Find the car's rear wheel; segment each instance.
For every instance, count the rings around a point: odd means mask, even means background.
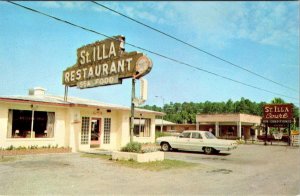
[[[212,154],[212,153],[214,149],[210,147],[204,147],[204,149],[203,149],[205,154]]]
[[[171,150],[170,149],[170,145],[166,142],[162,142],[164,143],[161,143],[161,149],[166,152],[167,151]]]

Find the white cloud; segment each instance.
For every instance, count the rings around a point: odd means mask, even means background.
[[[84,2],[75,1],[71,2],[73,1],[68,1],[66,2],[61,2],[62,6],[65,8],[69,9],[73,9],[77,8],[82,9],[84,6]]]
[[[102,2],[99,4],[103,4],[108,7],[116,11],[126,15],[130,17],[145,23],[150,22],[151,26],[153,23],[162,24],[166,21],[164,19],[160,17],[162,13],[163,14],[165,6],[169,3],[165,2],[158,3],[148,2],[128,2],[124,3],[116,2],[102,3]],[[104,8],[102,8],[98,5],[94,5],[93,8],[96,11],[101,11],[99,12],[105,11],[109,12],[112,14],[117,14],[112,12],[111,12]]]
[[[61,4],[59,2],[55,1],[47,1],[43,2],[40,2],[40,5],[47,8],[61,8]]]
[[[80,9],[84,8],[84,2],[80,2],[76,1],[72,2],[73,1],[46,1],[44,2],[40,2],[40,5],[47,8],[57,8],[74,9]]]
[[[181,33],[187,32],[194,33],[199,42],[206,40],[221,47],[230,44],[231,39],[244,39],[253,41],[262,44],[288,47],[297,44],[295,41],[299,36],[299,19],[298,10],[299,6],[294,2],[237,2],[233,3],[229,2],[190,2],[188,3],[174,2],[165,13],[164,17],[166,21],[173,21],[168,24],[173,24],[181,27],[182,31]]]

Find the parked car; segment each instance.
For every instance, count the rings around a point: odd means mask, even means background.
[[[190,131],[186,131],[182,132],[179,136],[172,136],[160,137],[156,139],[156,143],[160,145],[162,150],[164,151],[168,151],[172,149],[184,150],[189,151],[204,151],[204,153],[209,154],[214,153],[218,153],[221,151],[229,151],[234,149],[238,147],[236,141],[228,140],[217,139],[212,133],[207,131],[203,131],[189,130]]]

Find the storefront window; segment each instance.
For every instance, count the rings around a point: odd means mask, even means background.
[[[150,131],[151,119],[139,118],[135,118],[134,121],[134,131],[133,129],[134,136],[145,137],[150,137]]]
[[[54,131],[55,113],[53,112],[38,111],[22,110],[9,110],[8,123],[8,138],[50,138],[54,136]]]

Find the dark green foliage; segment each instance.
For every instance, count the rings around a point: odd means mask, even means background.
[[[196,114],[203,114],[226,113],[242,113],[262,116],[263,111],[262,109],[263,105],[268,104],[265,102],[261,102],[259,103],[251,101],[242,97],[240,100],[234,102],[230,99],[225,102],[213,102],[207,101],[203,103],[183,102],[185,103],[173,103],[165,104],[162,108],[155,105],[151,106],[147,105],[142,108],[166,113],[166,116],[164,116],[164,119],[172,122],[181,124],[190,123],[196,123]],[[270,103],[285,103],[284,99],[278,98],[274,98]],[[294,105],[294,116],[297,120],[299,117],[299,108]]]
[[[141,148],[142,148],[141,144],[137,142],[131,142],[129,143],[124,147],[121,149],[121,151],[126,152],[137,152],[135,153],[141,152]]]
[[[155,131],[155,138],[167,136],[171,136],[171,134],[169,133],[157,131]]]

